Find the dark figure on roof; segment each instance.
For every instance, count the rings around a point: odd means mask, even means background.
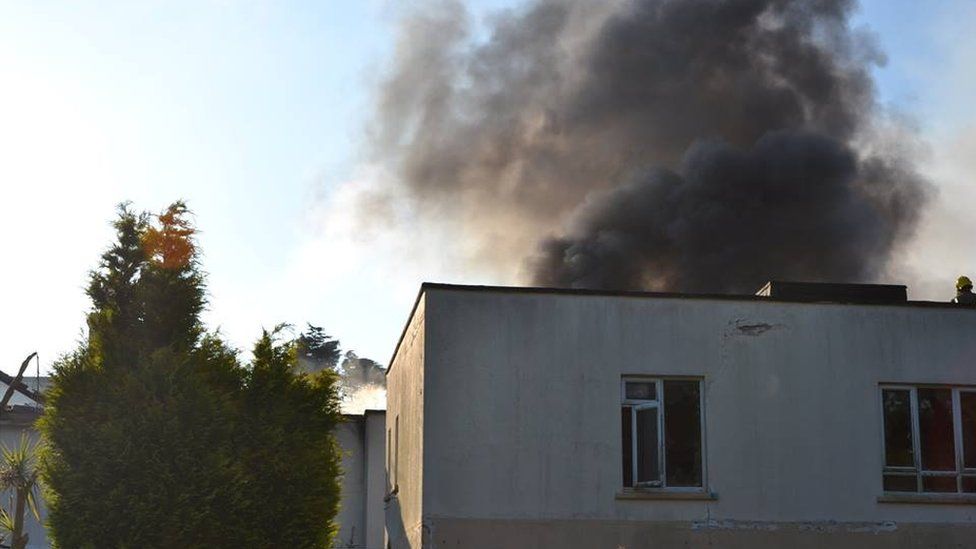
[[[952,301],[952,303],[971,306],[976,305],[976,293],[973,293],[973,282],[966,276],[960,276],[957,280],[956,286],[957,292],[956,296]]]

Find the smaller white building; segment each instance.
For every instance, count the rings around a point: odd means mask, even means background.
[[[339,425],[336,431],[336,437],[343,454],[342,461],[343,476],[340,509],[337,519],[339,530],[334,542],[335,548],[384,549],[384,496],[386,492],[384,431],[385,427],[385,410],[366,410],[360,415],[344,415],[345,421]]]

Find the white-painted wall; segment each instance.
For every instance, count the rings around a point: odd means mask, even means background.
[[[365,451],[365,422],[363,416],[344,416],[344,422],[339,424],[336,430],[336,437],[342,452],[342,474],[340,507],[337,519],[339,530],[333,544],[336,548],[366,548],[366,522],[365,499],[366,492]]]
[[[384,438],[385,414],[384,410],[366,410],[363,415],[345,415],[343,423],[338,426],[336,436],[342,452],[342,476],[340,509],[337,518],[339,531],[332,546],[338,548],[383,549],[384,519],[383,498],[385,494],[385,442]]]
[[[976,523],[976,505],[881,504],[882,434],[879,382],[976,384],[976,310],[938,307],[784,303],[771,301],[521,293],[432,288],[423,295],[426,350],[422,361],[408,361],[401,347],[390,373],[390,407],[407,390],[423,392],[423,516],[427,519],[607,520],[673,522],[688,525],[738,521],[758,523]],[[713,501],[628,501],[615,498],[621,487],[620,378],[629,374],[703,376],[707,488],[719,496]],[[761,333],[741,327],[762,324],[770,327]],[[423,386],[419,390],[402,378],[409,374]]]
[[[366,449],[365,456],[367,473],[365,491],[365,513],[366,545],[368,549],[384,549],[385,514],[384,507],[384,498],[386,494],[385,449],[385,410],[365,410],[365,443]]]
[[[425,323],[425,301],[421,296],[406,327],[387,376],[387,396],[386,435],[389,442],[387,456],[387,490],[390,494],[385,503],[385,520],[387,541],[394,547],[421,547],[423,539],[423,512],[426,502],[421,501],[425,496],[423,488],[426,458],[424,452],[425,421],[429,416],[425,415],[425,394],[424,363],[426,354]],[[399,422],[399,436],[395,433]]]

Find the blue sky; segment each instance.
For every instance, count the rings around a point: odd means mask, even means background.
[[[421,280],[492,282],[483,275],[433,261],[402,262],[381,244],[364,240],[339,241],[326,228],[330,217],[342,216],[341,188],[364,175],[359,150],[375,87],[392,52],[397,20],[405,4],[386,1],[254,2],[225,0],[182,2],[40,2],[12,0],[0,3],[0,187],[4,199],[0,227],[7,260],[1,273],[0,368],[9,373],[30,351],[39,350],[45,368],[80,337],[87,301],[83,293],[87,273],[112,238],[108,224],[118,201],[131,200],[137,208],[159,210],[176,198],[185,198],[197,215],[212,298],[207,320],[244,349],[262,328],[282,322],[319,324],[361,355],[387,361]],[[928,140],[952,143],[932,153],[928,166],[941,186],[948,214],[930,222],[920,236],[939,245],[916,245],[901,272],[918,280],[922,297],[938,298],[933,268],[976,268],[974,260],[951,262],[965,242],[952,239],[975,228],[951,207],[970,191],[958,175],[969,169],[952,158],[971,150],[973,121],[968,99],[976,90],[968,70],[976,48],[964,23],[976,14],[976,2],[962,0],[926,3],[897,0],[866,0],[855,21],[873,31],[890,61],[876,73],[881,100],[913,119]],[[513,0],[469,2],[476,15],[519,3]]]

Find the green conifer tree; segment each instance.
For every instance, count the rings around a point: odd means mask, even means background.
[[[336,369],[340,355],[340,341],[326,334],[323,328],[308,323],[305,331],[296,338],[296,349],[299,366],[305,372],[315,372],[325,369]]]
[[[276,500],[279,486],[305,485],[315,497],[298,498],[307,521],[288,523],[290,547],[329,547],[338,498],[338,457],[332,433],[338,420],[336,378],[325,375],[313,378],[297,372],[293,343],[269,344],[279,354],[274,384],[263,378],[269,359],[261,343],[270,341],[268,333],[259,341],[251,368],[242,367],[235,351],[205,329],[199,317],[206,304],[205,288],[189,210],[179,201],[157,216],[136,213],[122,205],[115,223],[116,240],[91,275],[88,293],[93,305],[88,315],[88,338],[57,364],[41,425],[48,446],[41,465],[47,492],[50,531],[58,548],[223,547],[278,547],[282,524],[259,520],[256,512]],[[288,453],[296,444],[320,440],[305,452]],[[291,405],[306,415],[285,414],[277,408]],[[261,436],[277,432],[280,440],[263,440]]]

